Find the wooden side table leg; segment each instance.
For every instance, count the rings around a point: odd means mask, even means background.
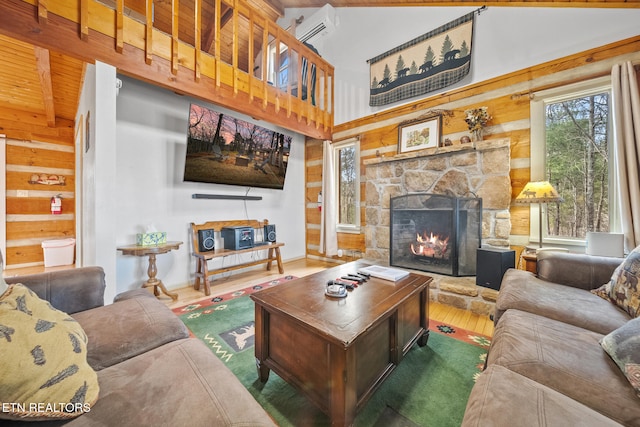
[[[175,293],[169,293],[160,279],[156,278],[157,273],[156,258],[156,254],[149,254],[149,266],[147,271],[149,278],[146,283],[143,284],[143,287],[153,287],[154,296],[158,297],[159,293],[158,288],[166,295],[172,298],[174,301],[178,299],[178,295]]]
[[[156,256],[155,254],[149,254],[149,263],[147,272],[149,278],[146,283],[145,287],[153,286],[153,292],[156,297],[160,295],[157,288],[157,284],[160,280],[156,278],[157,273]]]

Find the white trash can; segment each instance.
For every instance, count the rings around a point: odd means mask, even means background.
[[[48,240],[42,241],[42,247],[44,251],[44,266],[47,267],[70,265],[74,262],[75,238],[66,238],[68,239]]]

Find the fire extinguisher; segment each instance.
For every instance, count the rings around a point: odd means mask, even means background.
[[[318,197],[317,204],[319,212],[320,211],[322,211],[322,203],[323,199],[322,192],[319,192]]]
[[[61,214],[62,210],[62,199],[60,195],[57,195],[52,197],[50,202],[51,206],[51,214],[58,215],[56,214]]]

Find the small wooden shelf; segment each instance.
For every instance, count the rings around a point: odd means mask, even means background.
[[[502,138],[500,139],[485,140],[466,144],[458,144],[446,147],[437,147],[425,149],[414,152],[402,153],[387,157],[377,157],[363,160],[364,165],[372,165],[417,158],[429,157],[453,153],[471,151],[487,151],[510,146],[510,138]]]

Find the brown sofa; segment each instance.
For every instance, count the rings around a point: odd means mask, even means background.
[[[198,339],[190,338],[188,330],[169,308],[144,289],[125,292],[117,296],[114,303],[104,306],[105,279],[103,270],[97,266],[80,268],[25,276],[6,278],[7,283],[22,283],[56,308],[72,315],[82,327],[88,337],[88,362],[97,373],[100,391],[98,400],[90,411],[70,420],[42,421],[28,424],[32,426],[133,426],[274,426],[274,422],[227,367]],[[28,423],[19,421],[0,421],[4,425],[22,425]]]
[[[504,276],[496,303],[495,328],[485,370],[472,389],[462,426],[498,426],[517,425],[538,426],[579,426],[640,425],[640,399],[623,373],[601,346],[599,340],[631,319],[629,315],[612,303],[590,292],[609,281],[615,268],[621,263],[621,259],[554,252],[541,252],[538,257],[538,277],[528,272],[514,269],[508,270]]]

